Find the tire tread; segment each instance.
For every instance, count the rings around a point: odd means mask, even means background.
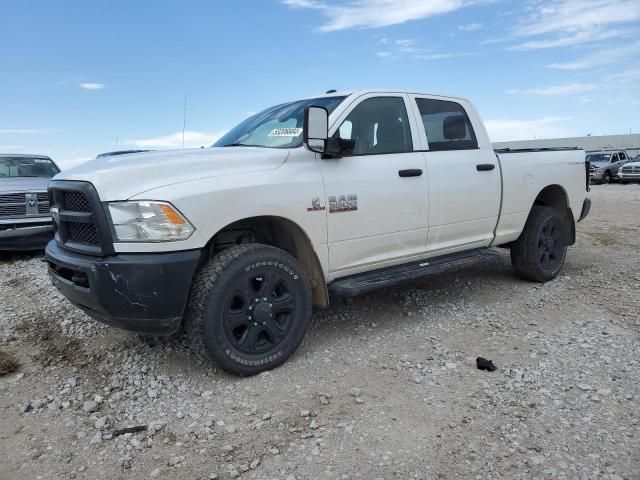
[[[512,265],[517,275],[526,280],[544,283],[554,278],[560,270],[564,262],[564,257],[561,263],[556,274],[551,276],[545,275],[539,267],[537,258],[532,253],[532,245],[537,243],[537,236],[539,224],[550,214],[559,214],[556,208],[535,205],[532,209],[520,237],[511,245],[511,257]],[[566,256],[566,246],[564,255]]]
[[[217,254],[201,267],[194,280],[192,286],[185,317],[185,328],[188,341],[194,354],[206,363],[214,363],[222,369],[234,374],[242,376],[252,375],[256,373],[255,368],[229,362],[217,351],[207,346],[204,341],[204,334],[205,313],[209,298],[215,294],[215,290],[229,265],[236,260],[249,255],[265,253],[275,253],[285,256],[288,260],[297,265],[295,258],[283,250],[264,244],[252,243],[232,246]],[[308,277],[300,267],[300,273],[309,292],[310,290]],[[289,356],[285,356],[278,363],[271,364],[269,368],[273,368],[286,360]],[[308,317],[311,315],[311,306],[309,305]]]

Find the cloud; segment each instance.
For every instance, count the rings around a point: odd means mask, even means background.
[[[378,45],[383,45],[384,50],[376,51],[377,58],[385,59],[412,58],[422,60],[436,60],[471,55],[470,53],[460,53],[438,52],[432,49],[427,49],[421,48],[418,44],[418,40],[414,39],[402,39],[394,40],[385,35],[381,36],[374,36]]]
[[[485,126],[488,132],[492,142],[523,140],[538,138],[554,138],[571,136],[571,132],[562,124],[573,119],[570,117],[557,117],[550,116],[542,118],[531,120],[497,119],[485,121]]]
[[[160,149],[165,149],[182,148],[183,144],[183,135],[181,131],[168,135],[143,139],[130,140],[130,143],[139,148]],[[184,144],[185,148],[197,148],[201,146],[208,146],[212,144],[225,134],[226,131],[207,133],[191,131],[184,131]]]
[[[22,145],[0,145],[0,152],[4,152],[4,153],[8,152],[12,152],[14,153],[18,152],[22,152],[26,150],[26,146]]]
[[[104,89],[107,85],[100,83],[82,83],[78,84],[79,87],[85,90],[100,90]]]
[[[414,57],[419,59],[426,60],[435,60],[453,58],[472,55],[471,53],[419,53],[414,55]]]
[[[471,23],[463,25],[459,25],[458,29],[462,31],[474,31],[482,29],[485,26],[481,23]]]
[[[521,18],[513,32],[513,37],[528,37],[533,39],[512,47],[517,50],[525,50],[571,46],[627,36],[635,33],[621,26],[640,21],[640,2],[632,0],[539,0],[528,5],[528,13]]]
[[[0,129],[0,134],[36,134],[47,133],[51,132],[51,129]]]
[[[640,81],[640,68],[633,68],[626,70],[617,72],[610,74],[607,78],[607,80],[622,83],[629,83],[636,82]]]
[[[569,70],[588,69],[621,61],[633,56],[640,54],[640,41],[628,45],[599,50],[594,53],[572,61],[562,63],[553,63],[546,66],[549,68],[564,70]]]
[[[590,31],[583,31],[577,32],[571,35],[564,36],[539,40],[532,40],[513,46],[508,49],[512,50],[525,51],[529,50],[555,48],[573,46],[588,43],[598,42],[625,36],[631,36],[634,32],[630,30],[618,28],[608,29],[610,30],[598,31],[594,30]]]
[[[587,92],[591,92],[597,89],[599,85],[593,84],[588,84],[572,83],[570,84],[542,87],[524,90],[508,90],[506,94],[519,94],[543,96],[564,96],[582,94]]]
[[[404,23],[409,21],[421,19],[454,11],[471,4],[478,3],[478,0],[351,0],[341,5],[331,4],[324,1],[308,0],[280,0],[285,5],[296,8],[305,8],[319,10],[326,19],[326,23],[317,29],[322,32],[327,32],[357,28],[376,28]]]
[[[417,44],[417,40],[415,39],[400,39],[395,41],[395,44],[401,47],[406,48],[411,47]]]

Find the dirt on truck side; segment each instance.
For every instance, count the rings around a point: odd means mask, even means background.
[[[0,479],[232,479],[461,479],[487,478],[640,479],[640,264],[640,185],[593,186],[591,215],[577,226],[577,239],[558,278],[545,284],[517,280],[506,251],[471,268],[356,297],[352,303],[334,302],[329,309],[313,314],[311,329],[296,354],[280,368],[247,379],[217,372],[194,357],[183,335],[155,341],[98,324],[70,305],[51,285],[45,267],[37,255],[3,255],[0,261],[0,350],[18,360],[18,370],[0,377]],[[476,369],[476,356],[493,360],[498,370],[491,372]]]

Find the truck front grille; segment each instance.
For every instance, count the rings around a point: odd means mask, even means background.
[[[90,224],[74,222],[68,222],[67,224],[69,232],[69,239],[84,245],[99,245],[99,238],[96,226],[94,224]]]
[[[65,210],[81,212],[90,212],[91,210],[90,205],[86,197],[83,193],[77,192],[64,192],[64,208]]]
[[[0,194],[0,218],[10,218],[49,215],[50,207],[47,192],[35,192],[33,193],[20,193]]]
[[[93,186],[86,182],[64,181],[51,181],[49,188],[49,198],[57,211],[54,215],[54,223],[56,232],[55,238],[59,245],[63,248],[81,253],[99,256],[107,255],[113,253],[113,247],[110,230],[107,223],[105,211]]]
[[[640,174],[640,166],[625,166],[620,170],[625,174]]]

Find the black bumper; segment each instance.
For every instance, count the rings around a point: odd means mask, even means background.
[[[5,238],[0,238],[0,251],[26,251],[43,250],[51,239],[53,238],[53,229],[50,232],[20,236]]]
[[[37,222],[39,223],[15,224],[0,224],[0,251],[16,251],[43,250],[47,244],[53,237],[53,226],[51,222],[47,223]]]
[[[591,205],[591,200],[588,198],[586,198],[583,203],[582,211],[578,220],[578,222],[582,221],[583,219],[587,217],[590,211]]]
[[[94,257],[62,250],[54,240],[46,246],[45,257],[54,286],[72,303],[100,322],[119,328],[152,335],[170,335],[179,329],[186,306],[190,288],[200,257],[200,250],[166,253],[142,254],[123,254],[106,257]]]

